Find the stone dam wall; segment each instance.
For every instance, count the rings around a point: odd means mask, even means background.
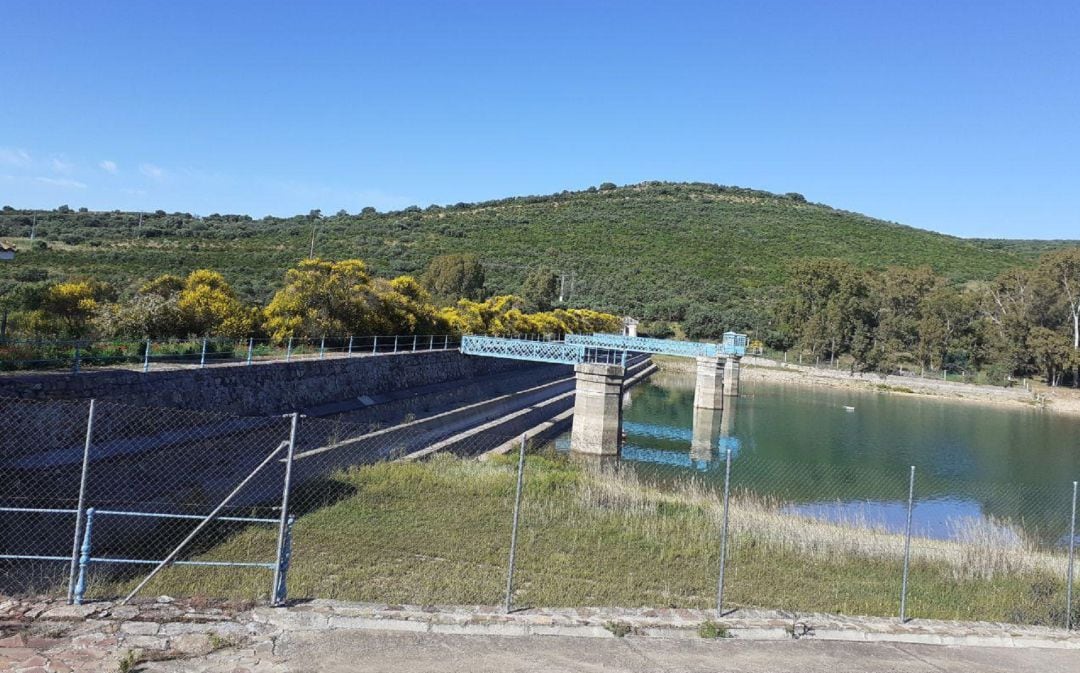
[[[283,362],[228,365],[160,371],[103,370],[72,374],[45,374],[0,376],[0,397],[35,399],[94,399],[146,407],[167,407],[241,415],[268,415],[301,411],[318,404],[422,386],[481,378],[493,374],[527,368],[531,363],[493,358],[466,357],[456,351],[449,350]]]

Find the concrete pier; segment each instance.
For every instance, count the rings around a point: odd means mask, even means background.
[[[729,356],[724,366],[724,395],[731,397],[738,397],[739,393],[740,356]]]
[[[575,368],[576,381],[574,410],[571,437],[571,452],[605,456],[618,456],[621,444],[622,422],[622,387],[624,368],[618,365],[596,364],[577,364]]]
[[[714,357],[697,357],[697,366],[694,403],[695,409],[703,409],[722,410],[724,405],[724,382],[726,365],[724,358]]]

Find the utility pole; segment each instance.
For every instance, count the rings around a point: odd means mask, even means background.
[[[36,213],[32,219],[32,227],[30,235],[30,242],[33,243],[35,239],[36,227]]]

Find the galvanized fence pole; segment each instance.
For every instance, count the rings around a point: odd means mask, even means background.
[[[95,399],[90,399],[83,455],[73,543],[70,567],[67,600],[70,605],[74,600],[76,576],[79,558],[79,550],[82,534],[83,514],[88,477],[89,459],[91,449],[95,411]]]
[[[146,341],[146,346],[144,356],[143,373],[147,373],[149,369],[150,361],[151,342],[149,338]]]
[[[510,613],[512,603],[513,580],[516,562],[516,550],[523,480],[524,460],[526,444],[526,435],[522,434],[519,452],[515,498],[513,512],[512,532],[510,546],[509,559],[504,607],[504,612]]]
[[[434,335],[430,335],[429,339],[429,349],[427,350],[434,350]]]
[[[414,334],[412,345],[412,351],[416,352],[417,348],[417,344],[418,336]]]
[[[353,352],[353,343],[354,337],[350,334],[348,341],[348,355],[351,356]]]
[[[722,522],[719,572],[717,598],[717,616],[723,616],[723,604],[725,588],[725,581],[729,517],[731,460],[732,454],[730,444],[726,448]]]
[[[278,575],[272,599],[272,605],[282,605],[287,599],[287,574],[291,563],[292,549],[292,529],[295,522],[295,517],[290,515],[287,522],[285,536],[280,559],[275,568]]]
[[[201,354],[200,359],[200,368],[205,368],[206,355],[207,349],[207,338],[204,337],[202,340]]]
[[[1072,597],[1074,581],[1074,566],[1076,531],[1077,493],[1077,489],[1078,481],[1073,481],[1072,504],[1072,508],[1070,528],[1068,563],[1067,575],[1066,608],[1066,630],[1072,630]]]
[[[373,341],[372,354],[375,354],[377,351],[378,340],[378,336],[377,335],[373,337]]]
[[[247,365],[251,365],[253,360],[253,338],[249,338],[246,361]]]
[[[288,339],[287,348],[286,358],[286,362],[289,362],[291,360],[292,348],[293,338],[291,335]]]
[[[325,336],[322,336],[320,344],[320,349],[319,358],[320,360],[324,359],[325,355]]]
[[[444,337],[443,350],[447,350],[449,346],[449,335],[444,335]]]
[[[291,416],[290,436],[289,436],[284,476],[276,560],[272,588],[275,604],[279,604],[277,597],[284,594],[284,588],[281,583],[282,579],[282,564],[287,552],[286,543],[288,538],[289,518],[289,502],[291,486],[291,475],[295,451],[296,437],[299,413],[293,412]]]
[[[915,473],[915,466],[911,466],[909,477],[909,489],[907,507],[905,531],[905,539],[899,617],[901,622],[906,622],[906,604],[909,575],[913,504]]]
[[[86,511],[85,528],[83,536],[79,562],[78,577],[74,589],[72,600],[75,605],[81,605],[85,594],[88,568],[90,563],[92,544],[92,534],[94,514],[94,508],[90,508]]]
[[[398,352],[398,337],[396,334],[394,337],[393,350],[393,352],[396,353]]]

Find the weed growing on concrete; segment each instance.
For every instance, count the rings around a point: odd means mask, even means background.
[[[137,652],[129,649],[118,663],[117,669],[118,673],[133,673],[141,661],[141,659]]]
[[[712,620],[706,620],[699,625],[698,634],[701,638],[706,639],[729,638],[732,636],[727,627]]]

